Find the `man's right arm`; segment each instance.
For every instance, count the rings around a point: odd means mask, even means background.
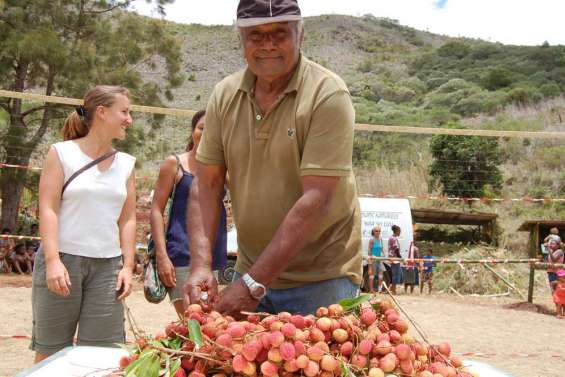
[[[189,197],[187,217],[187,231],[190,241],[189,247],[191,256],[190,269],[190,274],[185,287],[185,296],[188,292],[190,303],[199,302],[203,290],[208,291],[209,297],[212,301],[217,294],[217,285],[212,273],[212,258],[215,239],[220,217],[226,170],[224,165],[207,165],[200,163],[197,166]]]
[[[190,242],[189,248],[191,256],[190,273],[184,288],[185,301],[195,303],[200,301],[202,290],[206,290],[212,301],[217,295],[217,283],[212,273],[212,253],[219,221],[226,174],[226,167],[221,133],[222,123],[217,88],[215,88],[207,105],[204,131],[196,153],[197,164],[190,192],[187,212],[187,232]]]

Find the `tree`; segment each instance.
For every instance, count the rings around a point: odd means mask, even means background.
[[[502,186],[502,176],[499,166],[502,162],[502,156],[497,139],[474,136],[437,135],[431,138],[430,149],[433,159],[429,170],[432,178],[431,187],[440,187],[444,195],[462,197],[480,197],[487,196],[492,192],[499,192]]]
[[[90,0],[4,0],[0,5],[0,87],[19,92],[31,90],[49,95],[54,94],[81,98],[87,88],[99,83],[121,85],[130,89],[133,101],[146,104],[161,105],[162,97],[172,99],[171,89],[182,85],[180,49],[176,40],[166,33],[165,22],[146,18],[125,11],[132,1]],[[33,152],[44,138],[50,127],[61,122],[70,109],[53,104],[31,105],[19,99],[0,98],[0,113],[5,112],[7,117],[0,142],[0,147],[3,152],[2,161],[8,164],[28,165]],[[27,171],[22,169],[3,169],[0,184],[2,204],[2,227],[14,228],[17,217],[17,212]],[[166,73],[156,82],[143,81],[139,67],[154,67],[157,56],[162,58]],[[173,0],[157,0],[156,5],[162,13],[164,4]]]
[[[499,89],[504,88],[512,84],[513,80],[513,72],[505,68],[501,67],[497,67],[489,70],[485,76],[483,80],[483,86],[487,89],[493,91]]]

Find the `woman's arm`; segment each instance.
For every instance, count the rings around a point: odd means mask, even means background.
[[[122,291],[118,298],[120,300],[128,296],[131,289],[131,279],[135,266],[135,254],[136,218],[136,201],[135,178],[135,173],[133,170],[127,182],[127,196],[118,222],[120,241],[120,245],[123,257],[123,267],[119,274],[116,289],[118,291]]]
[[[173,156],[169,156],[161,165],[158,178],[155,184],[150,216],[152,238],[155,244],[155,248],[157,260],[157,266],[160,278],[167,287],[173,287],[177,284],[174,272],[174,268],[167,254],[166,247],[164,214],[165,208],[177,178],[177,159]]]
[[[373,244],[374,243],[374,239],[372,237],[369,241],[368,246],[368,255],[371,256]]]
[[[65,296],[70,293],[70,279],[67,271],[59,257],[59,244],[58,240],[59,224],[58,220],[62,189],[64,177],[64,173],[56,151],[53,147],[51,147],[44,162],[40,178],[39,187],[39,215],[40,219],[39,224],[46,267],[46,277],[48,289],[57,294]]]

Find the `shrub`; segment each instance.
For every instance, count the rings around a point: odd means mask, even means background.
[[[561,90],[559,86],[556,83],[552,82],[553,83],[548,83],[541,86],[539,90],[544,97],[555,97],[560,95],[561,94]]]
[[[451,41],[442,45],[438,50],[438,55],[442,57],[451,58],[461,59],[467,56],[470,51],[470,47],[465,43],[458,41]]]
[[[483,79],[483,85],[486,89],[491,90],[495,90],[507,87],[511,85],[513,81],[513,74],[510,70],[500,67],[490,69]]]

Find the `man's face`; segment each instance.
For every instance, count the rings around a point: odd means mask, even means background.
[[[258,78],[271,81],[283,77],[291,72],[299,58],[300,49],[302,42],[302,29],[298,26],[296,22],[282,22],[254,26],[241,29],[241,35],[245,58],[250,69]]]

